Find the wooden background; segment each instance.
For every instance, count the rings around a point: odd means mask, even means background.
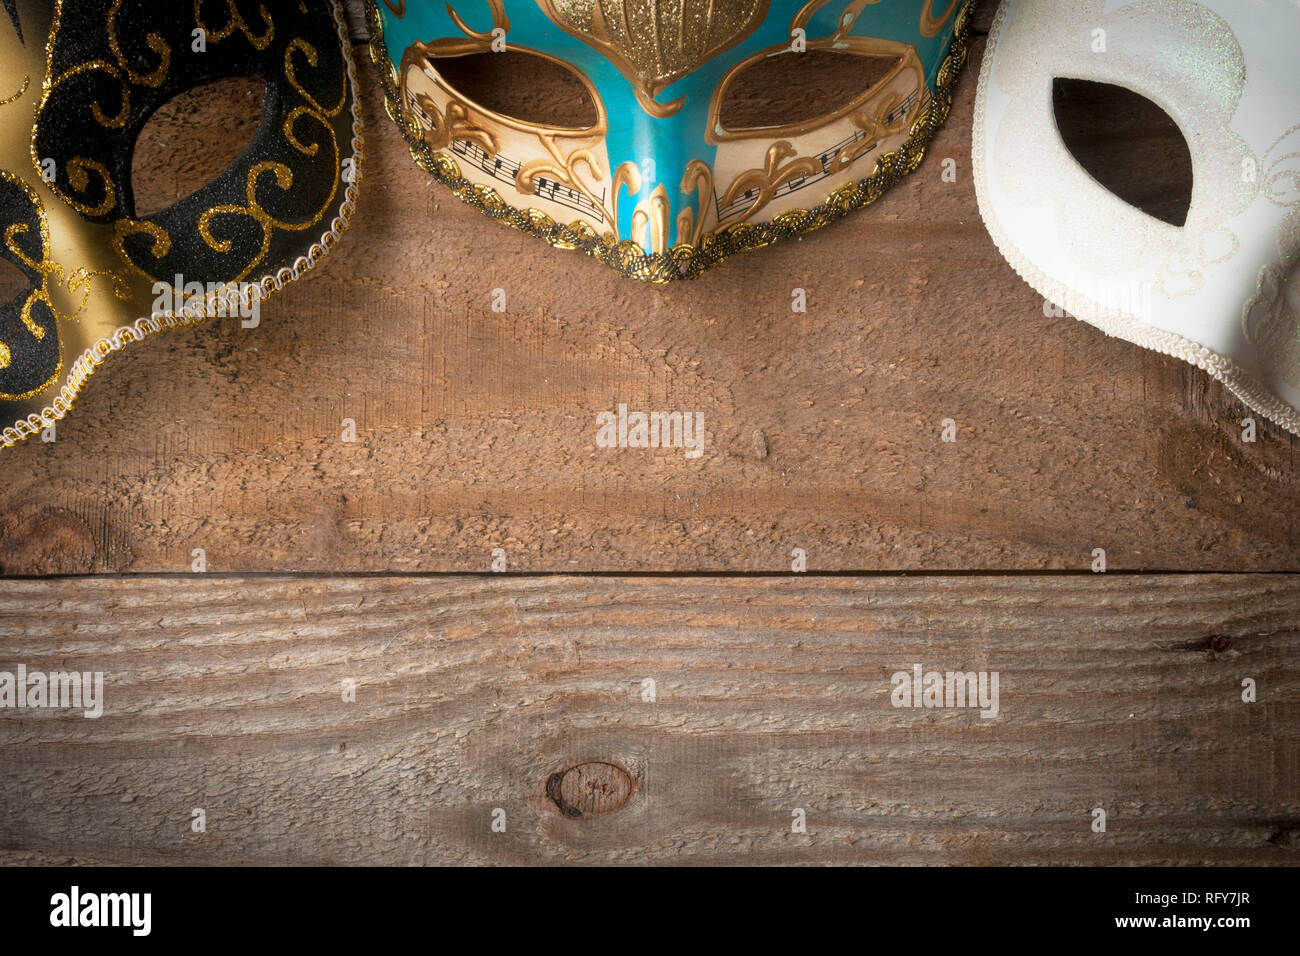
[[[650,288],[483,219],[418,170],[385,115],[355,9],[354,36],[366,86],[366,157],[360,214],[335,256],[264,306],[257,330],[222,321],[128,349],[101,369],[52,444],[32,441],[0,453],[0,668],[105,670],[108,712],[97,721],[58,712],[0,712],[0,859],[9,862],[436,862],[1293,863],[1298,859],[1300,548],[1293,438],[1261,421],[1257,444],[1240,441],[1242,406],[1201,372],[1057,316],[1004,264],[980,223],[969,173],[970,119],[983,40],[977,37],[950,119],[918,172],[871,207],[815,234],[734,258],[695,282]],[[703,412],[708,444],[699,461],[672,450],[598,450],[594,416],[617,406]],[[912,667],[1000,671],[1002,714],[891,708],[889,675]],[[1097,138],[1134,157],[1138,192],[1160,204],[1180,187],[1161,160],[1175,147],[1136,115],[1099,114]],[[158,119],[156,143],[237,137],[247,90],[236,86]],[[208,172],[199,159],[147,182],[162,202]],[[486,575],[493,548],[505,548],[510,575]],[[792,548],[807,550],[809,575],[789,575]],[[808,290],[808,313],[790,312],[792,288]],[[1089,572],[1094,547],[1107,550],[1108,574]],[[807,810],[808,833],[791,833],[792,809]],[[957,183],[940,181],[942,158],[957,160]],[[205,549],[208,573],[190,574],[193,549]],[[194,807],[206,809],[207,833],[189,831]],[[1110,815],[1105,835],[1089,828],[1098,805]],[[957,421],[957,443],[940,441],[942,419]],[[506,289],[507,312],[490,311],[492,289]],[[1257,681],[1258,702],[1241,701],[1242,679]],[[357,442],[341,441],[342,419],[356,420]],[[505,810],[507,832],[491,831],[493,809]],[[357,681],[356,703],[341,701],[343,681]]]

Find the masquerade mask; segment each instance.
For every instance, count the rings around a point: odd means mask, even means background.
[[[403,129],[419,165],[490,216],[563,248],[579,249],[633,277],[655,282],[694,277],[732,252],[817,228],[872,200],[920,163],[927,144],[949,111],[954,81],[964,60],[968,6],[959,0],[444,0],[369,1],[373,55],[386,84],[389,113]],[[496,67],[527,96],[544,72],[564,76],[576,91],[573,107],[546,121],[482,101],[474,74]],[[817,90],[822,78],[842,78],[846,64],[860,71],[857,86],[824,93],[809,114],[804,103],[784,100],[794,87]],[[754,97],[756,78],[784,72],[790,82]]]
[[[972,162],[981,212],[1002,253],[1029,284],[1054,303],[1112,335],[1184,359],[1213,374],[1253,410],[1300,435],[1300,193],[1300,6],[1292,0],[1148,0],[1139,3],[1120,0],[1007,0],[999,10],[988,41],[977,97]],[[1124,87],[1156,103],[1178,124],[1190,149],[1194,180],[1185,225],[1170,225],[1127,204],[1095,181],[1066,150],[1053,115],[1053,78],[1088,80]]]
[[[134,0],[5,0],[0,25],[0,255],[20,271],[27,285],[0,309],[0,414],[16,424],[3,430],[4,446],[41,431],[68,412],[85,381],[111,352],[165,329],[201,322],[210,315],[247,315],[257,302],[315,265],[341,235],[354,209],[361,156],[361,127],[354,105],[356,79],[340,9],[322,0],[202,0],[166,4]],[[139,133],[155,110],[202,81],[234,76],[262,77],[266,85],[265,105],[253,141],[220,175],[190,195],[152,214],[136,215],[130,163]],[[180,155],[202,150],[204,143],[175,143]]]

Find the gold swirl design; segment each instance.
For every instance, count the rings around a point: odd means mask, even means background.
[[[79,267],[68,274],[65,285],[67,290],[74,293],[80,291],[81,295],[75,308],[70,312],[59,316],[66,319],[75,319],[81,314],[88,302],[93,281],[96,277],[106,279],[111,282],[114,296],[121,301],[129,301],[131,297],[130,284],[126,277],[119,273],[110,270]]]
[[[29,224],[23,223],[9,224],[4,233],[4,243],[9,252],[30,269],[39,273],[46,278],[60,268],[46,259],[46,245],[42,243],[42,259],[38,261],[31,258],[17,245],[16,237],[27,232]],[[37,324],[30,316],[30,309],[34,300],[49,300],[44,282],[41,289],[32,293],[26,301],[20,316],[24,325],[37,340],[43,339],[46,333],[45,328]],[[42,225],[45,223],[43,210],[40,210]]]
[[[866,133],[866,137],[840,151],[837,157],[838,165],[847,166],[869,152],[883,140],[900,132],[908,125],[909,117],[905,115],[893,123],[888,122],[888,117],[904,99],[898,92],[892,92],[878,103],[874,111],[866,106],[849,115],[854,126]]]
[[[83,194],[89,186],[89,172],[94,172],[103,184],[105,196],[100,203],[92,205],[74,198],[66,193],[54,181],[48,184],[49,190],[75,210],[89,217],[103,216],[115,207],[117,193],[111,172],[102,163],[75,155],[66,164],[69,182],[74,190]],[[123,129],[132,113],[129,88],[116,67],[106,61],[96,60],[76,65],[52,81],[47,74],[37,115],[43,113],[50,96],[59,86],[76,76],[98,70],[117,80],[121,95],[121,108],[116,116],[106,116],[98,101],[91,101],[91,113],[99,125],[109,129]],[[38,154],[37,139],[40,126],[39,122],[32,124],[29,146],[34,169],[40,170],[42,159]],[[51,29],[48,57],[52,58],[53,38],[57,30],[57,19],[61,4],[56,9],[56,23]]]
[[[161,86],[169,71],[171,59],[171,48],[157,33],[149,33],[146,37],[146,44],[159,58],[159,64],[150,74],[142,75],[132,69],[119,44],[116,21],[123,0],[114,0],[107,17],[107,33],[110,47],[120,68],[124,70],[132,83],[155,88]]]
[[[448,15],[464,35],[460,37],[441,37],[425,43],[417,41],[406,51],[408,55],[413,53],[428,59],[490,51],[494,38],[491,31],[498,29],[508,32],[510,24],[500,0],[489,0],[494,26],[488,31],[476,31],[469,27],[451,5],[447,3]],[[389,63],[389,70],[397,70],[397,63]],[[406,56],[402,60],[403,73],[406,65]]]
[[[468,38],[478,41],[485,48],[489,48],[494,39],[493,32],[498,28],[508,34],[510,27],[510,22],[505,13],[502,0],[488,0],[492,18],[493,26],[491,30],[485,32],[475,31],[468,26],[451,4],[447,2],[447,11],[449,16],[455,24]]]
[[[129,300],[131,294],[128,281],[121,275],[110,270],[78,268],[66,275],[62,266],[47,257],[38,262],[25,255],[15,243],[15,236],[27,232],[27,224],[11,224],[6,230],[4,236],[6,248],[31,269],[39,273],[45,278],[41,290],[32,298],[44,302],[59,321],[72,321],[80,315],[89,297],[92,280],[96,278],[105,278],[111,281],[115,297],[123,301]],[[61,286],[74,293],[80,291],[81,296],[75,308],[68,310],[59,309],[51,299],[48,281],[52,277],[56,287]],[[46,330],[30,318],[30,307],[33,300],[29,300],[22,313],[23,323],[38,340],[44,338]]]
[[[207,26],[202,16],[201,9],[204,0],[194,0],[193,8],[195,21],[199,28],[203,30],[207,40],[213,42],[219,42],[231,36],[238,29],[254,48],[260,51],[265,50],[273,40],[275,28],[272,17],[264,5],[259,4],[258,11],[265,27],[265,32],[260,35],[255,35],[242,16],[233,0],[227,0],[226,5],[229,19],[225,26],[218,31]]]
[[[611,220],[616,228],[619,221],[618,215],[620,190],[626,189],[629,198],[638,194],[642,187],[641,171],[638,165],[630,161],[625,161],[615,171],[612,181],[611,191],[612,195],[612,213]]]
[[[516,189],[522,194],[529,195],[535,192],[537,177],[547,172],[559,183],[580,192],[596,206],[602,206],[601,198],[591,191],[577,172],[579,166],[585,167],[592,179],[598,182],[603,179],[603,170],[591,151],[582,147],[562,155],[554,141],[543,137],[541,141],[551,154],[549,158],[538,158],[523,164],[515,178]]]
[[[246,184],[247,205],[223,204],[210,208],[200,215],[198,226],[200,235],[206,244],[216,252],[229,253],[233,247],[231,240],[215,238],[211,231],[213,220],[221,216],[234,216],[250,218],[257,223],[262,233],[261,245],[256,254],[231,281],[237,283],[247,277],[263,259],[269,247],[275,224],[274,219],[262,208],[255,195],[257,181],[263,172],[271,172],[280,190],[287,190],[292,185],[293,177],[288,167],[279,162],[265,161],[254,166],[249,175]]]
[[[933,14],[933,0],[926,0],[921,13],[919,28],[923,36],[934,37],[941,31],[959,7],[961,0],[951,0],[945,12],[936,18]]]
[[[820,162],[813,157],[796,159],[796,151],[788,141],[782,140],[774,143],[767,148],[764,167],[747,170],[737,175],[720,200],[720,206],[727,207],[744,193],[756,188],[757,194],[751,203],[732,224],[745,222],[769,203],[776,190],[789,181],[820,172]]]
[[[286,139],[294,149],[306,156],[315,156],[319,151],[319,143],[304,143],[298,137],[294,129],[297,122],[301,117],[306,116],[320,120],[320,115],[314,110],[306,106],[300,105],[291,110],[283,125],[283,132]]]
[[[694,210],[688,206],[679,211],[677,222],[677,239],[679,244],[686,243],[692,245],[698,244],[702,237],[705,218],[703,213],[713,196],[713,176],[712,169],[700,159],[693,159],[687,165],[679,190],[685,194],[696,191],[701,214],[697,223],[694,219]]]
[[[286,191],[292,188],[294,180],[292,170],[284,164],[276,161],[263,161],[253,166],[246,179],[245,189],[246,205],[222,204],[206,209],[199,218],[198,227],[201,238],[214,252],[229,253],[234,245],[229,239],[219,239],[212,234],[213,221],[220,216],[237,216],[249,218],[257,223],[262,233],[262,239],[256,255],[228,283],[241,283],[264,260],[275,230],[302,231],[314,226],[332,205],[338,188],[338,178],[332,180],[329,196],[319,209],[304,222],[292,223],[276,218],[263,208],[256,195],[259,182],[265,174],[271,174],[278,189]],[[340,159],[338,144],[331,126],[320,114],[311,109],[301,108],[300,116],[307,116],[316,120],[328,131],[333,153],[332,161],[334,168],[338,168]],[[287,128],[291,121],[286,119],[286,135],[293,144],[298,142]]]
[[[453,101],[448,103],[445,110],[440,110],[435,102],[425,93],[416,94],[416,100],[424,114],[430,120],[431,126],[419,134],[432,150],[443,150],[456,140],[470,141],[480,146],[491,157],[498,152],[498,145],[491,133],[479,127],[469,119],[464,104]]]
[[[115,117],[106,115],[98,101],[91,101],[91,111],[97,122],[106,128],[115,129],[124,128],[131,114],[130,95],[128,85],[122,80],[121,73],[114,65],[102,60],[97,60],[75,65],[49,84],[46,96],[73,77],[93,71],[103,71],[118,81],[121,93],[121,106]],[[33,127],[33,142],[37,130]]]
[[[674,100],[661,103],[655,100],[652,93],[638,86],[634,91],[634,96],[641,108],[649,115],[659,119],[666,118],[675,114],[685,105],[685,96]]]
[[[310,67],[318,67],[319,55],[312,45],[300,38],[295,38],[288,45],[285,52],[285,75],[292,88],[316,111],[331,118],[337,116],[346,104],[347,92],[347,75],[342,76],[342,86],[338,103],[332,108],[322,107],[301,84],[294,71],[293,56],[294,52],[301,52],[305,57]]]
[[[859,16],[866,6],[882,2],[882,0],[850,0],[837,22],[830,40],[838,42],[848,37]],[[797,28],[806,31],[813,14],[832,0],[809,0],[790,21],[790,33]]]
[[[116,191],[110,171],[101,162],[77,156],[68,160],[66,167],[70,184],[79,192],[84,194],[89,187],[89,172],[94,172],[103,183],[105,194],[104,199],[97,205],[91,206],[72,199],[66,196],[62,197],[72,207],[90,218],[104,215],[113,209],[116,203]]]
[[[31,313],[37,302],[45,305],[55,323],[73,321],[80,317],[88,299],[92,280],[101,277],[112,280],[114,295],[123,302],[130,298],[129,285],[121,275],[105,270],[90,270],[79,268],[66,275],[62,265],[50,257],[50,232],[47,214],[39,195],[23,180],[5,170],[0,170],[0,178],[18,187],[32,204],[39,224],[41,259],[36,259],[26,253],[16,239],[30,228],[27,223],[11,223],[4,229],[3,238],[5,247],[13,257],[40,276],[40,284],[31,290],[20,311],[19,319],[30,334],[39,341],[44,339],[49,329],[37,323]],[[50,386],[62,371],[63,363],[61,354],[54,370],[46,381],[22,394],[0,393],[0,401],[23,401],[40,393]],[[81,295],[74,308],[64,311],[57,306],[51,292],[60,287]],[[0,370],[12,363],[12,347],[0,341]]]
[[[659,183],[651,193],[647,200],[641,201],[633,211],[629,241],[641,248],[648,244],[655,255],[666,253],[668,241],[668,225],[670,214],[670,202],[663,184]],[[646,236],[647,228],[649,233],[648,242]]]
[[[327,132],[333,149],[336,168],[341,159],[337,142],[334,137],[332,125],[316,110],[300,105],[292,110],[283,125],[282,131],[286,139],[294,149],[308,156],[316,156],[319,150],[319,143],[304,144],[299,139],[295,131],[295,127],[298,121],[304,117],[317,121]],[[274,220],[280,228],[296,229],[301,227],[294,225],[280,224],[278,220]],[[325,210],[321,208],[310,221],[315,222]],[[325,205],[332,203],[334,192],[338,186],[332,186],[330,198]]]
[[[169,254],[171,249],[171,239],[168,233],[156,224],[146,221],[124,218],[115,223],[115,236],[113,242],[113,247],[120,257],[131,266],[132,270],[152,279],[153,277],[136,267],[124,247],[126,237],[137,234],[147,234],[153,241],[149,253],[155,258],[162,258]]]

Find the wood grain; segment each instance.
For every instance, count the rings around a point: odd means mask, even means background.
[[[268,304],[256,331],[225,325],[175,333],[112,359],[53,442],[0,451],[0,574],[187,571],[200,547],[213,574],[0,580],[0,669],[106,671],[106,716],[0,710],[0,863],[1296,863],[1300,845],[1300,577],[1291,574],[612,577],[411,574],[484,569],[499,546],[513,572],[787,570],[798,546],[812,569],[1082,569],[1101,546],[1114,569],[1289,570],[1300,568],[1293,439],[1262,424],[1257,444],[1240,442],[1240,405],[1197,371],[1054,317],[997,255],[978,218],[967,162],[979,40],[950,120],[918,173],[871,209],[804,239],[736,258],[695,283],[652,289],[492,224],[427,182],[387,120],[367,64],[367,158],[360,219],[324,268]],[[704,412],[706,456],[596,450],[594,415],[616,406]],[[891,707],[890,674],[918,663],[935,670],[997,670],[1001,714]],[[174,141],[240,140],[238,91],[161,110],[140,159]],[[1108,115],[1087,149],[1137,157],[1142,201],[1169,203],[1169,181],[1153,174],[1172,146],[1137,115]],[[156,153],[139,174],[164,202],[218,171],[220,155],[189,151],[180,170]],[[348,0],[352,35],[365,59],[361,3]],[[789,313],[792,287],[808,289],[809,313]],[[958,182],[941,183],[939,159],[957,160]],[[489,311],[491,289],[507,290],[507,313]],[[974,28],[986,32],[995,3],[980,3]],[[945,417],[958,422],[957,444],[938,440]],[[356,419],[358,442],[340,442],[342,418]],[[791,833],[792,809],[807,811],[807,834]],[[1241,701],[1242,678],[1258,682],[1258,702]],[[193,808],[207,811],[207,833],[190,831]],[[1105,835],[1090,830],[1096,806],[1109,813]]]
[[[214,571],[485,571],[497,547],[515,572],[786,571],[798,547],[813,570],[1083,570],[1103,547],[1111,570],[1300,570],[1294,439],[1262,423],[1257,444],[1241,442],[1242,406],[1198,370],[1107,337],[1084,323],[1043,315],[1043,303],[1000,258],[978,217],[968,163],[972,103],[982,41],[978,39],[950,119],[918,172],[871,208],[807,237],[736,257],[697,281],[657,289],[622,279],[600,264],[491,223],[419,172],[382,108],[373,69],[366,65],[367,159],[359,220],[321,269],[265,305],[259,329],[243,330],[234,321],[169,334],[112,358],[50,444],[33,440],[0,454],[0,574],[187,571],[198,547]],[[632,408],[702,412],[708,446],[695,462],[675,450],[597,449],[595,416],[624,402]],[[170,117],[178,141],[201,142],[226,120],[220,102],[206,112]],[[808,314],[790,312],[792,288],[808,290]],[[941,159],[957,160],[958,182],[941,182]],[[507,313],[491,312],[491,291],[506,290]],[[956,421],[957,442],[939,440],[945,418]],[[346,418],[356,421],[357,442],[341,441]]]
[[[1299,863],[1300,581],[1290,576],[1001,576],[817,578],[309,577],[211,576],[11,581],[0,584],[0,668],[104,670],[106,713],[96,721],[56,711],[0,713],[0,859],[6,862],[261,863]],[[988,720],[969,710],[906,710],[890,706],[890,674],[918,663],[937,670],[998,670],[1001,714]],[[1257,680],[1258,702],[1241,702],[1242,678]],[[206,810],[207,833],[190,832],[192,809]],[[791,833],[793,808],[807,811],[807,833]],[[1093,808],[1107,809],[1106,833],[1091,832]],[[357,681],[357,703],[341,702],[344,680]],[[656,680],[656,702],[642,701],[643,679]],[[505,810],[506,832],[491,831],[493,809]]]

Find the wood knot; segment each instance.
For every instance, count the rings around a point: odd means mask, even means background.
[[[96,562],[95,535],[88,523],[73,512],[63,508],[22,506],[17,508],[7,507],[0,517],[0,574],[63,574],[84,573],[93,569]]]
[[[1270,845],[1289,849],[1300,846],[1300,824],[1289,821],[1274,824],[1274,831],[1267,841]]]
[[[604,761],[587,761],[552,774],[546,781],[546,795],[565,816],[574,818],[603,816],[620,810],[629,802],[636,789],[636,781],[628,771],[618,765]]]

